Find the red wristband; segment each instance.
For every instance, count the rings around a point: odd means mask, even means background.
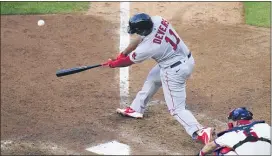
[[[126,57],[126,55],[121,52],[117,57],[116,59],[118,60],[118,59]]]

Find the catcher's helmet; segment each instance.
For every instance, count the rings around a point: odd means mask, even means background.
[[[137,14],[130,18],[129,23],[128,32],[129,34],[133,34],[135,33],[142,36],[146,36],[152,32],[153,27],[153,23],[150,16],[144,13],[140,13],[138,14]]]
[[[235,121],[240,120],[251,120],[253,119],[253,115],[252,112],[248,111],[245,107],[239,107],[241,108],[237,108],[233,110],[229,113],[228,119],[231,120]]]

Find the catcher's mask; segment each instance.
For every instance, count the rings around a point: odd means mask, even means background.
[[[229,121],[228,124],[229,129],[233,128],[233,123],[230,121],[236,121],[238,123],[246,123],[243,121],[248,121],[253,119],[253,115],[252,112],[249,111],[245,108],[247,107],[240,107],[235,109],[234,109],[229,113],[228,118]]]
[[[152,31],[153,27],[153,23],[150,16],[144,13],[141,13],[137,14],[130,18],[129,22],[128,31],[129,34],[133,34],[135,33],[141,36],[145,36],[149,35]]]

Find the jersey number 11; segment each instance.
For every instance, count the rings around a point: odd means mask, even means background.
[[[177,48],[178,43],[179,45],[180,40],[174,32],[170,29],[169,28],[169,33],[170,35],[175,37],[176,41],[177,42],[175,42],[169,38],[170,37],[165,36],[165,40],[168,44],[169,42],[173,48],[173,50],[176,50]]]

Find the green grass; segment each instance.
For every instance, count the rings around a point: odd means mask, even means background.
[[[271,2],[244,2],[245,16],[245,20],[246,24],[263,27],[271,27],[270,22],[271,24],[270,12]]]
[[[89,7],[89,2],[1,2],[1,15],[5,15],[24,14],[50,14],[63,13],[82,12],[87,11]]]

